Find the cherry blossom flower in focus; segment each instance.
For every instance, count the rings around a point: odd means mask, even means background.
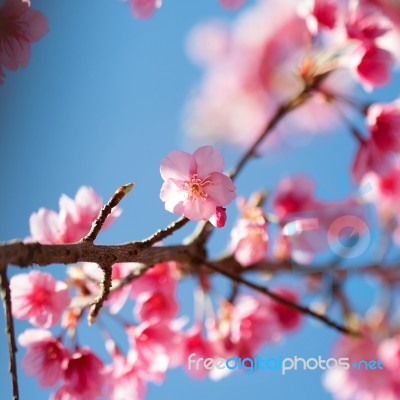
[[[211,219],[216,213],[221,211],[217,207],[222,207],[228,204],[236,197],[234,184],[230,178],[223,174],[223,158],[220,152],[211,146],[204,146],[199,148],[192,154],[181,151],[174,151],[169,153],[167,157],[162,160],[160,170],[164,183],[161,189],[160,196],[161,200],[165,202],[165,209],[176,214],[183,214],[186,218],[197,221],[202,220],[206,221]]]
[[[48,22],[46,17],[40,12],[31,8],[29,0],[5,0],[0,7],[0,83],[2,83],[1,79],[4,75],[1,66],[14,72],[18,67],[23,68],[27,66],[30,56],[30,44],[39,40],[48,32]]]
[[[92,187],[83,186],[79,188],[74,200],[64,194],[60,198],[59,203],[60,211],[58,214],[52,210],[41,208],[37,213],[33,213],[30,218],[30,225],[31,237],[26,241],[36,241],[45,244],[51,244],[74,243],[83,238],[90,230],[93,221],[97,218],[102,206],[102,200]],[[102,229],[107,228],[122,212],[119,207],[115,207],[104,223]]]
[[[58,339],[54,338],[50,332],[46,330],[32,329],[28,329],[19,336],[18,341],[21,346],[27,347],[27,353],[23,356],[22,365],[28,375],[33,375],[37,376],[38,382],[41,387],[53,387],[63,376],[62,364],[68,356],[68,351]]]
[[[28,319],[30,323],[42,328],[48,328],[57,324],[60,320],[62,313],[70,303],[70,297],[67,285],[63,282],[55,280],[49,273],[45,273],[38,271],[32,271],[26,274],[19,274],[12,277],[10,281],[12,308],[12,312],[15,317],[21,319]]]
[[[263,211],[260,207],[251,204],[251,199],[247,205],[243,198],[242,198],[238,200],[238,206],[242,215],[233,228],[231,234],[231,245],[235,258],[241,265],[245,267],[265,259],[268,247],[268,241],[267,222]]]
[[[132,12],[134,16],[140,19],[145,19],[149,18],[154,14],[157,9],[161,7],[162,3],[162,0],[129,0]]]

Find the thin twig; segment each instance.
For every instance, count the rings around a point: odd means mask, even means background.
[[[215,271],[231,279],[232,280],[251,288],[263,294],[268,296],[278,302],[284,305],[292,308],[297,310],[302,313],[308,315],[341,332],[347,334],[354,336],[361,336],[359,332],[354,331],[344,326],[329,319],[326,315],[320,314],[316,312],[305,306],[300,305],[293,302],[271,291],[266,287],[261,286],[250,281],[240,276],[234,274],[229,271],[223,269],[218,266],[204,260],[198,259],[196,261],[200,264],[202,264]]]
[[[148,265],[142,264],[144,265],[141,265],[136,269],[120,280],[119,281],[115,286],[111,288],[111,293],[115,292],[119,290],[126,285],[130,284],[132,282],[142,276],[147,270],[151,269],[154,265]]]
[[[108,216],[112,211],[127,194],[131,191],[134,186],[133,182],[119,187],[109,200],[106,205],[104,205],[100,211],[98,216],[92,224],[90,232],[83,238],[82,237],[81,242],[94,242],[97,236],[106,220]]]
[[[149,247],[163,240],[185,225],[185,224],[190,221],[185,217],[183,216],[178,219],[167,226],[166,228],[156,231],[153,235],[146,239],[140,242],[144,247]]]
[[[241,171],[248,161],[257,154],[257,149],[259,145],[263,142],[268,135],[282,119],[288,113],[304,103],[310,97],[309,93],[312,88],[305,86],[304,89],[286,103],[280,106],[275,113],[267,125],[264,130],[258,138],[242,157],[241,157],[236,166],[229,174],[229,175],[233,181]]]
[[[104,303],[107,299],[110,293],[112,284],[112,266],[108,264],[104,265],[99,265],[103,273],[103,277],[100,286],[101,290],[99,295],[95,299],[91,305],[88,316],[88,322],[91,326],[95,321]]]
[[[14,325],[11,308],[11,304],[10,289],[9,283],[7,275],[7,266],[3,266],[0,271],[0,277],[1,295],[5,314],[6,324],[6,332],[8,341],[9,357],[9,371],[11,378],[12,382],[13,394],[13,400],[19,400],[19,395],[18,380],[17,373],[16,358],[17,346],[16,348],[15,338]]]

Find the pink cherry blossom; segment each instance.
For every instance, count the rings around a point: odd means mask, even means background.
[[[367,120],[368,126],[372,139],[379,150],[383,152],[400,152],[400,137],[399,133],[400,119],[400,99],[393,102],[385,104],[377,103],[370,106],[367,112]]]
[[[385,49],[377,47],[378,46],[366,44],[359,47],[356,52],[352,55],[355,65],[355,69],[356,75],[361,84],[368,90],[371,90],[375,87],[380,87],[389,82],[391,75],[391,69],[394,63],[394,57],[392,53]]]
[[[149,269],[141,276],[137,279],[132,282],[131,293],[134,298],[137,298],[142,295],[147,294],[151,294],[159,290],[169,292],[174,292],[177,285],[176,276],[175,278],[176,262],[165,262],[163,263],[158,263]]]
[[[186,46],[190,57],[198,63],[204,65],[212,64],[218,61],[222,61],[223,57],[228,54],[230,41],[228,28],[225,23],[216,20],[208,22],[195,26],[188,38]]]
[[[307,27],[311,34],[315,34],[321,29],[332,29],[335,27],[337,18],[337,5],[336,1],[330,0],[312,0],[310,1],[306,1],[300,5],[299,10],[300,15],[304,17],[306,21]]]
[[[196,359],[202,358],[204,359],[216,356],[215,349],[211,342],[209,341],[203,336],[201,324],[196,324],[184,335],[183,342],[183,360],[188,360],[190,354],[195,353],[196,355]],[[204,364],[200,364],[198,368],[192,366],[189,370],[188,366],[188,362],[184,362],[184,366],[187,373],[191,376],[195,378],[203,378],[207,376],[211,371],[205,368],[204,369]],[[216,354],[220,357],[222,355]]]
[[[245,2],[245,0],[219,0],[220,3],[224,8],[229,9],[237,9],[241,7]]]
[[[272,307],[271,301],[266,297],[247,295],[242,295],[237,301],[233,309],[231,316],[231,335],[233,343],[244,342],[251,343],[251,347],[255,353],[263,343],[270,342],[276,342],[280,340],[282,336],[282,331],[276,314]]]
[[[60,211],[57,215],[55,211],[42,208],[36,213],[33,213],[30,218],[30,226],[31,236],[27,241],[37,241],[43,244],[50,244],[73,243],[78,241],[86,235],[90,230],[92,223],[96,218],[101,210],[102,204],[101,197],[90,187],[83,186],[79,188],[74,200],[63,194],[59,201]],[[121,213],[120,207],[115,207],[112,212],[107,218],[105,223],[103,229],[107,228]]]
[[[68,359],[64,360],[63,366],[64,374],[64,390],[68,395],[87,400],[95,399],[99,397],[103,391],[104,379],[104,365],[100,358],[87,347],[84,347],[75,351]]]
[[[398,373],[400,370],[400,335],[399,335],[383,340],[380,344],[378,350],[379,359],[384,363],[385,369],[389,370],[393,375],[393,379],[394,379],[400,382],[400,377]]]
[[[154,14],[157,9],[161,7],[162,1],[163,0],[129,0],[131,6],[132,12],[134,16],[141,19],[145,19],[149,18]]]
[[[291,214],[293,214],[308,210],[314,210],[319,208],[319,202],[314,198],[315,184],[311,179],[305,176],[300,175],[298,176],[284,178],[279,182],[272,200],[273,208],[273,212],[283,221]]]
[[[325,388],[333,394],[334,398],[345,400],[363,400],[367,399],[394,400],[398,399],[398,393],[391,376],[391,374],[387,369],[385,364],[382,369],[359,369],[350,367],[349,369],[339,368],[329,369],[325,374],[323,381]],[[333,355],[336,359],[343,357],[348,358],[350,365],[361,360],[379,360],[379,343],[367,331],[362,338],[354,338],[350,336],[342,336],[337,342],[334,348]]]
[[[156,291],[153,293],[144,293],[138,296],[136,306],[134,310],[135,315],[142,321],[148,320],[154,318],[160,320],[170,320],[175,317],[178,311],[179,306],[175,298],[173,293],[164,291]]]
[[[261,261],[265,259],[268,246],[268,241],[267,224],[263,210],[259,207],[246,203],[244,199],[239,199],[238,204],[240,211],[241,209],[242,216],[235,225],[231,233],[231,246],[233,250],[235,259],[243,266],[246,267],[254,263]]]
[[[272,308],[275,312],[277,316],[279,322],[282,328],[287,331],[291,331],[296,330],[299,326],[301,322],[302,318],[302,314],[300,312],[293,308],[276,301],[272,301]],[[298,303],[298,297],[295,291],[289,289],[284,287],[281,287],[274,289],[274,293],[275,293],[294,303]]]
[[[376,145],[374,141],[369,140],[367,141],[362,141],[359,145],[357,152],[355,156],[351,170],[352,176],[355,182],[360,182],[364,175],[371,171],[377,173],[381,175],[386,173],[390,168],[391,163],[388,157],[383,153],[379,149]]]
[[[68,351],[58,339],[54,338],[50,332],[46,330],[32,329],[28,329],[19,336],[18,341],[21,346],[27,347],[27,352],[22,360],[22,365],[28,375],[33,375],[37,376],[40,387],[53,387],[63,377],[63,371],[61,366],[63,362],[68,356]]]
[[[181,151],[174,151],[169,153],[167,157],[162,160],[160,170],[164,183],[161,189],[160,196],[161,200],[165,202],[165,209],[176,214],[183,214],[187,219],[208,221],[212,216],[218,212],[217,207],[221,207],[227,205],[236,197],[234,184],[230,178],[223,174],[223,158],[220,152],[211,146],[204,146],[199,148],[192,154]]]
[[[371,6],[371,5],[361,1],[360,2],[352,3],[357,5],[351,8],[347,14],[346,12],[346,18],[345,25],[348,37],[352,39],[357,39],[361,41],[373,43],[378,38],[386,34],[391,29],[391,25],[387,18],[382,13],[378,7]]]
[[[12,305],[12,310],[14,317],[21,319],[28,319],[30,323],[43,328],[47,328],[56,325],[60,320],[62,312],[66,309],[70,302],[70,297],[67,285],[61,281],[56,281],[50,274],[37,271],[32,271],[26,274],[19,274],[12,277],[10,282]]]
[[[109,395],[107,398],[111,400],[121,400],[125,399],[140,400],[144,399],[146,391],[146,384],[140,376],[140,371],[137,366],[135,360],[132,360],[132,357],[126,357],[116,354],[113,358],[113,364],[106,367],[105,374],[109,383]]]
[[[131,351],[135,353],[137,358],[136,363],[141,372],[143,379],[156,382],[160,382],[164,379],[167,369],[181,364],[182,360],[182,336],[179,324],[175,321],[167,322],[154,319],[146,321],[135,327],[128,327],[127,332]]]
[[[224,140],[240,146],[248,146],[255,141],[282,102],[296,95],[303,85],[303,78],[296,73],[309,55],[309,36],[305,21],[297,13],[298,1],[284,0],[279,2],[257,1],[251,5],[230,24],[220,29],[215,28],[216,23],[211,21],[207,30],[203,23],[201,28],[195,28],[194,39],[189,41],[189,52],[204,70],[203,79],[189,101],[185,110],[184,131],[203,140],[219,141]],[[292,145],[293,140],[287,140],[288,132],[295,132],[294,138],[298,140],[301,134],[319,133],[331,130],[338,120],[336,112],[323,96],[314,96],[296,112],[290,113],[265,141],[261,150],[282,144]],[[343,75],[333,73],[321,84],[323,89],[332,92],[346,94],[349,86],[349,79],[343,79]],[[339,44],[340,37],[332,30],[331,43]],[[206,57],[199,56],[200,50],[205,48]],[[215,31],[216,50],[211,37]],[[327,61],[321,59],[321,64]]]
[[[20,67],[22,68],[26,67],[30,57],[30,44],[39,40],[48,32],[48,25],[47,18],[40,12],[31,8],[29,0],[5,0],[0,7],[0,77],[4,76],[1,66],[13,71]]]

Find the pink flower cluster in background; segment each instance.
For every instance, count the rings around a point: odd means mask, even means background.
[[[44,208],[40,208],[38,212],[31,215],[30,220],[30,225],[31,237],[26,240],[31,241],[36,241],[45,244],[75,243],[89,233],[92,223],[97,218],[102,206],[102,200],[92,187],[82,186],[78,191],[74,200],[64,194],[60,197],[59,204],[60,211],[58,213],[52,210]],[[107,228],[122,212],[119,207],[115,207],[110,215],[108,216],[103,228]]]
[[[162,383],[168,369],[181,366],[187,369],[187,356],[195,351],[198,355],[228,357],[235,355],[251,358],[264,344],[280,341],[285,334],[298,328],[301,320],[301,313],[262,296],[242,295],[234,303],[222,302],[217,315],[205,311],[205,326],[197,319],[191,327],[185,329],[187,317],[177,318],[179,309],[176,297],[177,281],[180,267],[175,263],[162,263],[155,265],[139,278],[120,290],[128,289],[128,296],[124,296],[124,304],[118,304],[119,309],[124,305],[129,306],[136,323],[125,321],[123,325],[129,344],[126,352],[109,334],[105,338],[106,347],[112,359],[107,365],[93,350],[83,345],[70,345],[64,333],[74,336],[81,322],[87,324],[82,317],[89,302],[84,299],[93,299],[97,292],[95,264],[84,264],[70,267],[67,283],[56,281],[47,274],[37,271],[14,276],[11,280],[11,292],[14,317],[27,319],[36,326],[46,328],[57,326],[64,312],[62,325],[63,333],[56,337],[46,329],[28,329],[19,336],[19,344],[27,349],[22,364],[28,375],[36,376],[40,387],[56,389],[51,399],[73,398],[79,400],[93,400],[105,395],[112,400],[127,398],[144,399],[148,382]],[[139,264],[115,264],[114,284],[141,265]],[[221,378],[217,370],[186,370],[191,375],[200,378],[209,374],[214,379]],[[279,287],[275,291],[292,302],[298,300],[296,293],[289,288]],[[122,301],[117,296],[111,296],[103,313],[112,317],[114,304]],[[196,304],[205,310],[207,292],[202,304]],[[75,294],[70,305],[70,292]],[[70,317],[71,312],[75,312],[76,320]]]

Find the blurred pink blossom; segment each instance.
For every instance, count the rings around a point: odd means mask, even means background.
[[[175,317],[179,309],[179,305],[172,291],[167,291],[167,287],[163,290],[155,291],[152,293],[147,292],[142,294],[137,297],[137,302],[133,313],[142,321],[149,320],[153,318],[159,320],[170,320]]]
[[[398,98],[397,100],[387,104],[377,103],[373,104],[368,108],[367,115],[367,123],[372,139],[380,151],[385,152],[400,152],[400,137],[399,133],[400,119],[400,101]]]
[[[1,79],[4,75],[1,66],[13,71],[20,67],[22,68],[26,67],[30,57],[30,44],[39,40],[48,32],[48,22],[46,17],[39,11],[30,8],[30,0],[5,0],[0,7],[0,83],[2,83]]]
[[[337,359],[344,357],[349,359],[350,368],[346,369],[338,367],[330,369],[326,372],[323,381],[325,388],[332,393],[335,399],[346,400],[395,400],[399,398],[399,386],[393,381],[391,372],[383,364],[383,369],[375,369],[356,368],[351,366],[353,362],[357,363],[361,360],[379,360],[379,342],[372,337],[370,333],[364,332],[363,338],[354,338],[350,336],[341,336],[335,345],[333,352],[333,356]]]
[[[102,394],[104,382],[104,365],[100,358],[87,347],[84,347],[76,350],[72,355],[63,362],[64,378],[64,384],[62,387],[65,393],[74,398],[89,400],[95,400]]]
[[[300,4],[298,9],[301,16],[304,17],[307,25],[307,27],[311,34],[315,35],[320,29],[332,29],[335,27],[337,18],[337,2],[333,0],[306,0]]]
[[[374,141],[370,140],[364,140],[359,143],[358,149],[354,158],[351,170],[352,177],[355,182],[360,182],[364,175],[371,171],[379,174],[380,175],[387,173],[390,168],[391,163],[389,159],[377,146]]]
[[[268,241],[267,222],[265,218],[263,210],[259,207],[246,204],[245,200],[242,198],[238,200],[238,207],[242,215],[236,223],[231,232],[231,240],[230,245],[233,250],[235,259],[243,266],[246,267],[254,263],[261,261],[265,259],[268,247]]]
[[[167,157],[162,160],[160,170],[164,183],[161,189],[160,196],[161,200],[165,202],[165,209],[176,214],[182,214],[187,218],[193,220],[202,220],[207,221],[218,211],[216,207],[221,207],[227,205],[236,197],[234,184],[230,178],[223,174],[223,158],[220,152],[211,146],[204,146],[199,148],[192,154],[181,151],[174,151],[169,153]]]
[[[27,329],[19,336],[18,341],[21,346],[27,347],[27,351],[22,360],[22,365],[28,375],[33,375],[37,376],[40,387],[53,387],[63,376],[62,364],[68,356],[68,350],[64,347],[59,339],[54,338],[50,332],[46,330],[32,329]]]
[[[391,77],[391,68],[393,67],[395,59],[392,53],[385,49],[377,47],[376,45],[365,44],[365,45],[360,46],[352,56],[354,61],[356,75],[362,85],[369,91],[373,89],[373,87],[380,87],[388,83]]]
[[[154,14],[157,9],[161,7],[162,3],[162,0],[129,0],[131,7],[132,12],[134,16],[140,19],[145,19],[149,18]]]
[[[56,281],[49,273],[45,273],[38,271],[32,271],[26,274],[19,274],[12,277],[10,282],[12,305],[12,312],[15,317],[21,319],[28,319],[30,323],[43,328],[48,328],[57,324],[60,320],[62,312],[66,309],[70,302],[70,297],[67,285],[61,281]]]
[[[188,332],[184,334],[183,339],[183,360],[186,361],[183,365],[187,373],[191,376],[195,378],[203,378],[207,376],[211,371],[205,368],[204,369],[204,364],[200,363],[198,369],[194,364],[189,369],[189,357],[192,353],[196,353],[196,359],[202,358],[204,359],[216,356],[216,355],[221,356],[221,355],[215,353],[215,349],[212,343],[203,336],[201,324],[195,324]]]
[[[390,21],[384,16],[379,7],[372,6],[364,1],[359,1],[351,3],[350,8],[346,15],[345,25],[348,37],[352,39],[357,39],[363,42],[373,43],[377,39],[385,34],[392,29]]]
[[[239,8],[244,4],[246,0],[219,0],[220,4],[225,8],[230,9],[237,9]]]
[[[91,187],[83,186],[79,188],[74,200],[64,194],[60,198],[59,203],[60,211],[57,215],[55,211],[42,208],[36,213],[33,213],[30,218],[30,225],[31,237],[26,240],[31,241],[37,241],[43,244],[50,244],[73,243],[78,241],[86,235],[90,230],[93,221],[97,218],[102,206],[102,200]],[[121,209],[116,206],[107,218],[102,229],[107,228],[121,213]]]
[[[126,357],[118,354],[113,356],[113,361],[112,365],[107,366],[105,370],[105,375],[107,379],[109,387],[108,394],[109,394],[108,398],[111,400],[120,400],[124,399],[141,400],[145,398],[146,389],[146,385],[144,381],[140,376],[140,372],[136,364],[136,359],[131,360],[131,357]]]

